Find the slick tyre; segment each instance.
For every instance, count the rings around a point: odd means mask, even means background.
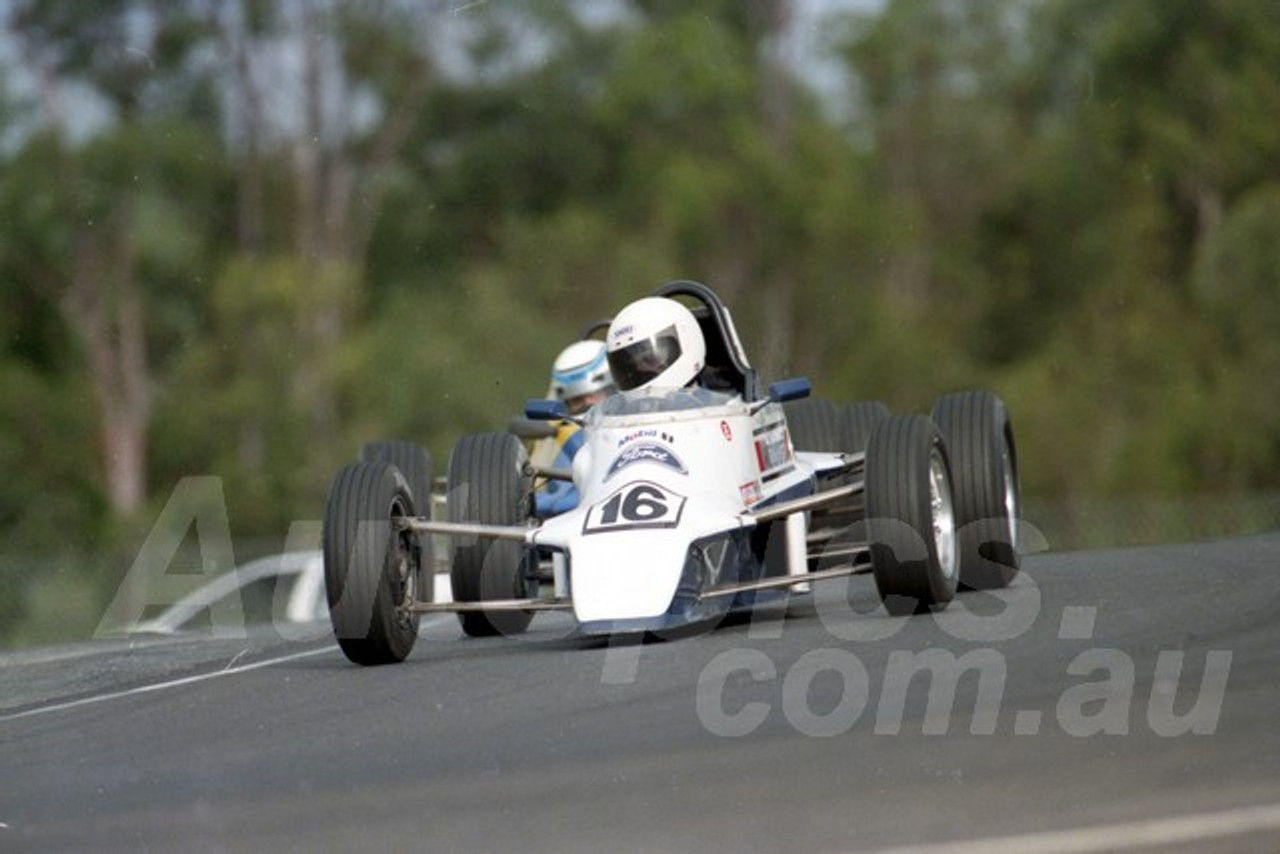
[[[842,431],[843,450],[852,453],[865,451],[875,428],[879,423],[890,415],[890,411],[886,405],[879,401],[858,401],[840,407],[840,415]]]
[[[784,404],[787,421],[793,445],[797,450],[836,453],[854,453],[864,451],[874,426],[890,414],[886,405],[878,401],[860,401],[841,405],[818,399],[804,399]]]
[[[433,467],[430,454],[423,448],[412,442],[401,440],[382,440],[365,443],[360,449],[359,462],[389,462],[398,468],[408,484],[414,503],[416,515],[429,517],[431,512]]]
[[[412,513],[412,502],[408,485],[397,468],[386,462],[357,463],[344,467],[333,480],[326,505],[323,533],[325,587],[333,629],[339,646],[350,661],[364,666],[400,662],[412,651],[417,636],[420,618],[407,607],[416,602],[425,570],[420,561],[421,550],[413,533],[400,530],[395,521]]]
[[[805,451],[838,453],[848,450],[844,445],[844,427],[840,410],[831,402],[818,399],[807,398],[784,403],[784,410],[792,445],[796,450]]]
[[[864,452],[876,425],[889,416],[889,409],[878,401],[862,401],[840,405],[818,400],[805,399],[787,404],[787,417],[793,445],[800,450],[850,454]],[[810,571],[820,571],[848,562],[850,544],[862,539],[864,531],[859,522],[863,515],[859,500],[846,500],[837,504],[812,511],[810,518],[810,531],[818,548],[810,555],[808,564]],[[857,471],[824,476],[819,487],[823,489],[847,485],[861,477]]]
[[[1012,427],[1003,401],[991,391],[965,391],[942,396],[935,403],[931,415],[945,438],[951,466],[960,557],[960,581],[962,586],[973,589],[993,589],[1007,587],[1018,573],[1020,564],[1016,536],[1020,497],[1017,459]]]
[[[846,414],[833,403],[820,399],[806,398],[785,403],[784,410],[792,446],[798,451],[832,453],[841,453],[852,450],[846,446]],[[813,511],[810,516],[809,531],[814,543],[821,543],[815,554],[811,549],[807,562],[810,572],[826,569],[844,562],[846,558],[843,546],[851,532],[850,526],[856,521],[857,515],[843,504],[825,507]],[[826,474],[820,479],[819,488],[826,489],[846,484],[851,480],[848,473]]]
[[[532,514],[532,487],[525,470],[528,455],[517,436],[496,433],[465,436],[452,449],[448,478],[448,502],[450,521],[505,526],[524,525]],[[461,602],[479,602],[528,598],[531,594],[533,553],[518,542],[502,539],[454,536],[451,544],[450,569],[454,600]],[[533,615],[526,611],[481,611],[458,613],[463,632],[470,636],[509,635],[525,631]]]
[[[942,609],[954,596],[958,580],[958,565],[951,480],[946,447],[938,427],[925,415],[897,415],[881,420],[872,432],[866,454],[866,501],[867,529],[874,578],[881,600],[891,615],[902,615]]]
[[[409,487],[413,506],[413,515],[430,518],[433,512],[433,468],[431,455],[423,448],[413,442],[402,440],[381,440],[365,443],[359,453],[359,462],[390,462],[400,471]],[[423,578],[424,583],[419,591],[420,601],[434,601],[434,581],[432,543],[430,536],[422,536],[417,539],[420,549],[419,562],[424,569]]]

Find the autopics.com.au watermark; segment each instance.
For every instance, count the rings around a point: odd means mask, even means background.
[[[1024,569],[1009,588],[981,593],[983,614],[968,606],[969,596],[959,596],[945,610],[907,618],[889,617],[882,611],[856,614],[845,595],[816,599],[816,613],[834,643],[809,650],[783,666],[759,644],[723,650],[704,665],[697,680],[695,708],[699,722],[709,733],[727,738],[748,736],[778,717],[797,732],[814,737],[834,737],[863,726],[880,736],[904,733],[992,735],[1001,732],[1030,736],[1054,731],[1077,737],[1126,735],[1141,730],[1163,737],[1214,734],[1222,712],[1232,660],[1232,651],[1167,649],[1144,653],[1139,660],[1122,649],[1100,645],[1096,636],[1099,608],[1082,604],[1046,609],[1033,575]],[[1014,708],[1009,699],[1010,659],[1035,668],[1036,690],[1043,693],[1045,683],[1055,686],[1052,693],[1035,701],[1036,708]],[[895,648],[894,639],[915,621],[931,621],[941,632],[927,648]],[[1022,541],[1044,542],[1031,525],[1020,525]],[[1038,646],[1027,657],[1014,654],[1021,640]],[[920,647],[918,630],[902,646]],[[997,601],[999,609],[985,613]]]
[[[866,664],[854,650],[826,646],[806,652],[783,671],[760,649],[740,648],[719,653],[702,670],[696,688],[696,712],[701,725],[714,735],[730,738],[751,735],[777,713],[797,732],[816,737],[839,736],[869,719],[876,735],[897,735],[903,731],[909,703],[923,705],[922,734],[931,736],[963,731],[973,735],[995,735],[1006,711],[1005,690],[1008,675],[1005,654],[994,648],[971,649],[960,654],[946,648],[890,651],[881,679],[878,703],[871,709],[873,681]],[[1141,712],[1137,668],[1132,657],[1119,649],[1093,648],[1074,656],[1063,674],[1064,687],[1050,711],[1026,709],[1012,711],[1014,735],[1037,735],[1046,729],[1046,713],[1061,732],[1071,736],[1127,735]],[[1181,686],[1187,653],[1179,649],[1159,652],[1145,706],[1144,724],[1159,737],[1214,734],[1222,709],[1231,662],[1231,651],[1209,650],[1194,698],[1184,698]],[[961,679],[976,680],[975,700],[967,717],[956,705]],[[812,688],[820,680],[837,683],[836,702],[813,703]],[[908,689],[923,679],[928,683],[923,698]],[[765,692],[743,690],[744,681]],[[1175,712],[1175,701],[1190,708]]]

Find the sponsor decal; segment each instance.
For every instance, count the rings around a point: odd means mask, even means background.
[[[646,439],[655,439],[668,444],[675,444],[675,437],[665,432],[654,429],[642,429],[627,434],[618,440],[617,447],[621,448],[630,443]]]
[[[687,475],[689,471],[673,451],[658,444],[649,442],[630,446],[625,449],[612,461],[605,475],[605,481],[609,480],[619,471],[631,465],[639,463],[655,463],[666,467],[682,475]]]
[[[780,429],[786,429],[785,419],[777,419],[757,426],[753,431],[753,435],[757,436],[776,431]]]
[[[720,423],[720,429],[726,441],[732,441],[733,437],[732,429],[731,428],[727,421],[723,420]]]
[[[740,485],[740,494],[744,505],[749,506],[754,504],[761,500],[762,496],[762,490],[759,481],[753,481]]]
[[[787,464],[791,457],[785,431],[777,431],[760,437],[755,440],[755,447],[758,465],[761,472],[766,472],[780,467]]]
[[[620,448],[629,443],[643,439],[656,439],[658,436],[658,431],[654,429],[646,429],[632,432],[623,436],[618,442],[617,446]]]

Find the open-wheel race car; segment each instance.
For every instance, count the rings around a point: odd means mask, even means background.
[[[688,307],[706,344],[695,384],[681,388],[641,387],[616,393],[578,418],[586,439],[569,472],[535,468],[518,437],[504,432],[463,436],[451,451],[446,484],[447,520],[432,517],[430,460],[424,450],[405,442],[373,443],[333,479],[326,508],[323,540],[326,589],[335,638],[351,662],[373,664],[401,661],[416,643],[421,613],[455,611],[467,636],[524,632],[537,611],[569,611],[580,635],[656,634],[712,625],[729,612],[775,596],[807,591],[813,581],[870,572],[887,612],[902,615],[944,608],[960,587],[1005,587],[1019,570],[1016,536],[1019,490],[1013,430],[1002,401],[988,390],[942,395],[928,414],[892,414],[879,402],[840,404],[810,399],[807,379],[787,379],[763,389],[741,346],[728,309],[710,288],[679,280],[654,293]],[[533,514],[532,491],[541,478],[573,479],[581,497],[577,508],[543,520]],[[447,539],[452,601],[432,602],[432,538]],[[561,402],[543,399],[526,405],[527,417],[550,420],[570,418]]]

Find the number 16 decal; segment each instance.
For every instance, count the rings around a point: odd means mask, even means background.
[[[674,527],[678,524],[686,498],[649,481],[636,481],[621,487],[604,500],[593,505],[588,511],[583,530],[584,534],[640,528],[663,528]]]

